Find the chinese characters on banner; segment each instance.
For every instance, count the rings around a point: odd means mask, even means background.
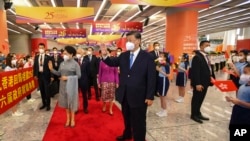
[[[45,38],[85,38],[86,36],[86,29],[43,29],[42,32],[42,37]]]
[[[197,50],[198,44],[197,40],[197,36],[195,35],[186,35],[185,37],[184,35],[183,44],[183,49],[185,52],[186,53],[190,53],[191,55],[192,51]]]
[[[143,30],[143,24],[140,22],[96,22],[92,23],[92,28],[93,26],[92,31],[95,32],[124,32],[137,31],[142,32]]]
[[[0,114],[1,114],[10,108],[15,105],[21,100],[37,88],[37,84],[38,86],[37,80],[34,79],[33,74],[33,68],[28,68],[24,69],[21,69],[13,71],[5,72],[1,72],[0,75]]]

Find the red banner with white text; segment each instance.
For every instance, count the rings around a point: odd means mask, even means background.
[[[5,72],[1,72],[0,75],[0,114],[4,113],[6,111],[10,108],[15,105],[25,97],[28,95],[37,88],[38,84],[37,80],[33,78],[33,68],[27,68],[23,69],[20,69],[12,71]]]

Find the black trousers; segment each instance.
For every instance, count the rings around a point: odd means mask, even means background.
[[[80,86],[81,94],[82,92],[83,104],[83,109],[87,109],[88,107],[88,98],[87,93],[88,87],[86,86],[87,87],[81,86]],[[79,84],[81,85],[81,83]]]
[[[217,73],[220,68],[220,63],[215,63],[215,70]]]
[[[28,100],[31,99],[31,94],[30,94],[26,96],[27,101]]]
[[[98,86],[97,83],[97,77],[95,76],[91,76],[90,78],[89,76],[88,90],[88,97],[91,97],[92,96],[91,91],[91,87],[93,84],[95,92],[96,96],[96,98],[99,98],[100,97],[99,92]]]
[[[43,106],[50,107],[50,101],[51,101],[50,99],[51,97],[48,90],[48,86],[50,81],[49,79],[48,81],[42,73],[40,73],[38,79],[39,87],[41,95],[42,101]]]
[[[122,103],[122,113],[123,115],[125,128],[123,132],[123,136],[126,137],[131,137],[133,136],[134,141],[145,141],[146,131],[146,117],[147,105],[141,107],[131,108],[128,104],[126,96],[125,97]]]
[[[191,102],[191,117],[196,116],[200,116],[201,114],[201,113],[200,109],[206,95],[208,87],[204,87],[204,88],[201,92],[196,90],[195,86],[193,89],[193,96]]]

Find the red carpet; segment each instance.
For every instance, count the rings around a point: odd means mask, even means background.
[[[66,121],[66,114],[64,109],[57,106],[56,106],[50,122],[43,138],[43,141],[115,141],[116,136],[118,136],[122,134],[123,128],[123,120],[121,111],[114,105],[113,107],[113,111],[114,115],[112,116],[109,115],[108,112],[104,113],[102,113],[102,103],[101,101],[97,102],[95,99],[89,100],[89,106],[88,108],[89,112],[88,114],[84,114],[82,108],[82,97],[80,97],[80,109],[76,115],[76,125],[73,129],[69,127],[65,128],[64,125]],[[108,105],[107,108],[108,110]]]

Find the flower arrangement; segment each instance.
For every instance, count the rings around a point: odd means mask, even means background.
[[[165,66],[166,64],[166,59],[165,61],[162,57],[158,57],[160,58],[155,59],[155,62],[157,66]]]

